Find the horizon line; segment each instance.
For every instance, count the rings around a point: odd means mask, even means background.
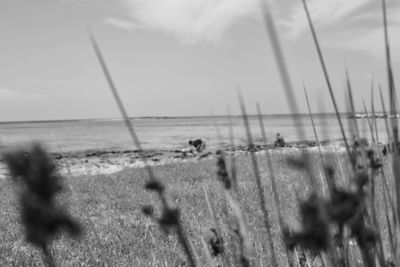
[[[60,119],[28,120],[20,120],[0,121],[0,124],[15,123],[50,123],[65,122],[88,121],[94,121],[99,120],[97,121],[115,120],[115,121],[124,119],[121,117],[104,117],[102,118],[88,118],[70,119],[72,118]],[[160,115],[146,116],[130,116],[129,119],[163,119],[186,118],[197,118],[224,117],[228,117],[229,115],[189,115],[177,116],[173,115],[169,116]],[[262,116],[300,116],[309,115],[309,113],[299,113],[295,114],[289,113],[273,113],[271,114],[262,114]],[[336,114],[333,112],[321,112],[317,113],[313,113],[313,115],[329,115]],[[230,116],[235,117],[239,117],[243,115],[239,114],[235,114]],[[341,114],[345,115],[351,112],[341,112]],[[250,116],[258,116],[258,114],[247,114]],[[356,115],[360,113],[364,114],[366,112],[356,112]],[[374,112],[377,113],[384,113],[382,112]]]

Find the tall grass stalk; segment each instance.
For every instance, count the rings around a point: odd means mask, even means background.
[[[239,205],[238,201],[236,201],[228,191],[225,191],[225,195],[228,202],[231,208],[236,221],[238,226],[238,235],[240,239],[240,261],[238,265],[244,267],[248,266],[246,264],[250,262],[245,254],[245,250],[248,251],[252,249],[247,227],[246,228],[246,223],[245,218]]]
[[[388,85],[390,101],[390,110],[392,117],[393,140],[397,147],[398,137],[398,124],[396,110],[396,100],[395,102],[396,96],[395,87],[392,68],[391,57],[390,45],[388,33],[387,20],[387,15],[386,0],[382,0],[382,8],[384,36],[385,49],[386,63],[387,73]],[[395,147],[396,151],[399,148]]]
[[[318,135],[316,129],[314,120],[308,96],[307,91],[305,86],[303,86],[304,92],[308,110],[309,112],[310,122],[311,120],[314,136],[314,137],[316,141],[316,145],[318,149],[319,158],[320,162],[320,168],[319,167],[320,173],[320,180],[322,192],[323,196],[327,196],[327,194],[325,186],[324,175],[322,170],[321,172],[321,168],[325,167],[324,166],[323,153],[322,155],[321,145],[319,141]]]
[[[389,146],[391,143],[392,141],[391,134],[387,118],[388,114],[386,111],[386,109],[381,86],[379,86],[379,90],[380,96],[381,106],[384,119],[386,131],[387,133],[387,143]],[[390,146],[389,148],[389,152],[391,150]]]
[[[368,113],[368,111],[366,107],[365,101],[363,99],[362,101],[365,114],[367,114],[366,118],[369,129],[369,132],[371,136],[372,143],[375,147],[376,145],[376,141],[374,135],[374,131],[373,126],[371,121],[372,117],[370,113]]]
[[[383,190],[383,200],[385,211],[385,216],[386,222],[388,229],[389,241],[390,247],[392,254],[393,259],[396,261],[397,261],[396,254],[397,256],[396,250],[397,244],[394,242],[396,242],[395,233],[392,224],[390,220],[389,214],[388,201],[390,204],[390,200],[389,198],[386,190]]]
[[[240,209],[238,202],[239,200],[236,170],[235,154],[230,157],[231,161],[231,169],[229,175],[226,164],[226,152],[222,147],[219,151],[218,166],[218,170],[217,173],[223,186],[227,200],[233,210],[232,202],[233,201],[236,203],[237,210],[236,211],[235,218],[237,225],[240,225],[244,220],[243,214]],[[240,239],[240,250],[239,261],[235,263],[244,267],[249,261],[247,257],[244,252],[244,248],[249,246],[243,244],[244,240],[248,240],[248,238],[244,237],[239,227],[238,235]],[[233,149],[234,147],[234,141],[231,117],[229,109],[228,108],[229,126],[229,134],[230,144]],[[218,139],[221,145],[223,143],[223,139],[218,125],[214,121],[214,127],[217,133]],[[226,265],[230,266],[231,264],[227,255],[223,252],[224,261]],[[229,216],[227,209],[224,206],[224,212],[227,217]],[[223,162],[223,166],[219,165],[219,164]],[[220,235],[222,238],[222,231]],[[233,188],[233,191],[229,190]],[[227,198],[229,194],[230,198]],[[215,214],[213,217],[216,218]],[[232,194],[234,197],[233,199]],[[231,197],[232,201],[230,200]]]
[[[323,155],[321,150],[321,146],[319,141],[318,136],[315,125],[311,108],[307,92],[305,85],[303,87],[306,101],[309,113],[310,118],[312,125],[315,139],[318,147],[318,151],[320,163],[320,167],[323,169],[325,165]],[[342,235],[341,240],[340,247],[342,255],[344,256],[345,266],[349,266],[349,265],[348,252],[349,254],[347,243],[348,242],[347,237],[346,239],[344,235]],[[326,179],[330,179],[324,172],[320,170],[321,188],[322,188],[323,196],[328,197],[325,186],[325,181]],[[335,182],[333,181],[326,181],[329,191],[329,196],[332,196],[332,191],[335,187]],[[323,260],[324,255],[320,253],[320,257],[323,265],[325,264],[324,258]],[[344,173],[343,172],[340,159],[337,160],[338,163],[342,173]]]
[[[377,119],[376,116],[374,100],[374,93],[373,82],[371,82],[371,104],[372,120],[374,128],[375,138],[377,145],[377,152],[380,157],[382,156],[381,153],[380,146],[379,148],[380,143],[380,139],[378,133]]]
[[[378,233],[378,238],[376,246],[377,246],[377,251],[378,259],[382,267],[385,265],[385,259],[382,241],[378,214],[376,210],[376,204],[375,206],[376,199],[375,194],[376,196],[376,189],[375,180],[380,172],[379,170],[372,168],[370,176],[370,185],[371,183],[370,192],[370,197],[371,215],[374,227]],[[373,141],[373,145],[374,145],[379,158],[380,158],[379,144],[378,139],[377,131],[373,131],[376,129],[376,120],[373,102],[373,84],[371,81],[371,116],[368,115],[367,117],[368,123],[370,127],[370,133]],[[369,114],[366,107],[364,100],[363,102],[364,109],[366,114]],[[373,136],[376,132],[376,137]],[[369,117],[372,119],[370,121]]]
[[[203,192],[205,196],[207,206],[211,217],[214,223],[215,228],[216,230],[218,239],[223,237],[223,233],[222,228],[218,220],[217,215],[215,209],[214,203],[211,201],[209,196],[208,193],[209,190],[207,189],[203,186]],[[224,266],[231,266],[227,257],[226,252],[222,252],[222,256],[224,264]]]
[[[253,171],[256,181],[258,197],[259,197],[259,204],[263,214],[263,220],[267,233],[268,244],[270,256],[271,256],[271,260],[270,264],[273,266],[278,266],[276,254],[274,248],[274,242],[272,236],[270,217],[269,213],[266,207],[266,202],[262,185],[260,172],[259,170],[257,158],[254,149],[254,144],[251,132],[247,114],[242,95],[238,91],[238,96],[243,119],[244,125],[246,132],[247,141],[250,152]]]
[[[46,267],[56,267],[55,260],[50,250],[49,246],[45,246],[41,248],[42,252],[42,256],[43,262],[45,266]]]
[[[271,188],[273,193],[275,210],[276,210],[278,218],[278,220],[280,228],[280,233],[283,234],[283,229],[285,229],[285,225],[282,214],[281,209],[280,198],[278,192],[276,183],[276,179],[273,168],[271,156],[269,151],[265,149],[268,168],[271,185]],[[265,129],[261,113],[261,110],[259,105],[257,102],[256,108],[257,106],[257,111],[263,142],[264,140],[264,145],[266,148],[267,143]],[[292,267],[293,266],[293,257],[287,247],[285,245],[285,255],[288,262],[288,266]]]
[[[372,222],[375,228],[378,233],[378,240],[376,246],[377,246],[377,250],[378,260],[383,267],[385,263],[384,256],[382,241],[380,237],[380,228],[379,226],[375,204],[375,181],[377,173],[377,171],[376,170],[372,168],[370,174],[370,193],[369,197],[370,201],[370,205]],[[369,113],[366,107],[365,101],[363,99],[362,101],[365,114],[367,114],[366,119],[368,124],[373,145],[377,151],[379,149],[377,141],[374,136],[374,128],[372,120],[374,118],[375,114],[371,113]]]
[[[298,114],[298,107],[289,74],[283,54],[281,46],[273,17],[269,3],[269,1],[265,0],[260,0],[262,13],[266,29],[270,40],[272,45],[273,53],[274,54],[286,96],[292,115],[293,122],[300,140],[305,140],[305,134],[303,125],[301,120],[297,119],[294,114]],[[302,155],[306,165],[307,172],[309,176],[310,182],[314,192],[317,198],[319,213],[322,214],[323,220],[327,220],[326,216],[326,212],[322,206],[322,201],[318,201],[319,197],[316,188],[316,179],[311,169],[311,165],[310,161],[309,156],[306,152],[303,152]],[[332,246],[329,246],[328,253],[330,260],[334,264],[338,262],[337,256]]]
[[[238,226],[238,235],[240,243],[240,256],[239,254],[240,259],[238,264],[242,266],[242,267],[246,267],[246,264],[250,262],[248,258],[245,254],[245,251],[251,250],[250,239],[249,237],[245,218],[239,204],[240,198],[239,193],[237,173],[236,158],[234,154],[230,156],[230,169],[231,175],[230,175],[233,185],[234,195],[230,194],[231,192],[225,189],[225,195],[228,202],[234,215],[236,222]],[[234,140],[233,125],[231,113],[228,106],[228,113],[229,135],[230,145],[233,150],[235,145]]]
[[[224,148],[223,147],[223,138],[219,128],[216,122],[214,120],[213,124],[217,134],[217,138],[219,142],[219,147],[221,148],[217,151],[218,157],[217,168],[218,166],[217,175],[218,177],[223,184],[224,189],[229,190],[232,186],[232,177],[229,175],[226,164],[226,152]]]
[[[392,162],[393,174],[395,183],[397,220],[400,219],[400,163],[398,132],[398,124],[396,106],[396,92],[393,75],[391,59],[389,38],[388,34],[387,17],[386,0],[382,0],[382,13],[383,21],[385,50],[388,84],[389,93],[390,101],[390,108],[392,127],[392,139],[394,147],[394,152],[395,152],[392,156]],[[395,232],[396,240],[396,244],[399,244],[399,234],[398,223]],[[396,255],[395,259],[398,260],[398,255]]]
[[[335,112],[340,128],[343,140],[345,144],[346,150],[350,160],[351,158],[351,154],[350,149],[345,133],[342,121],[340,117],[339,111],[331,84],[324,59],[321,50],[317,36],[311,18],[306,1],[307,0],[302,0],[303,6],[306,13],[307,18],[310,28],[314,42],[323,71],[326,83],[329,90],[330,95],[334,108]]]
[[[213,266],[213,261],[209,251],[207,243],[204,238],[205,237],[201,237],[202,249],[204,254],[207,261],[207,265],[209,266]]]
[[[345,71],[346,77],[346,82],[349,100],[352,118],[354,125],[355,132],[357,140],[360,140],[360,137],[358,124],[356,118],[356,114],[353,96],[351,83],[348,70],[346,68],[346,73]]]
[[[273,51],[281,78],[281,81],[283,85],[290,110],[292,114],[292,119],[297,132],[297,134],[300,140],[305,140],[305,135],[304,126],[301,119],[300,121],[296,116],[296,114],[299,114],[298,104],[297,104],[293,88],[288,70],[279,39],[272,13],[271,12],[271,8],[268,0],[260,0],[262,13],[268,35],[272,45]],[[310,184],[313,189],[315,193],[317,193],[316,180],[315,176],[311,170],[311,165],[307,151],[303,151],[302,156],[306,165]]]
[[[133,142],[139,151],[139,155],[141,159],[145,164],[145,167],[149,177],[151,186],[158,196],[162,203],[165,214],[168,218],[164,218],[170,225],[175,226],[176,233],[180,244],[182,247],[191,266],[196,266],[195,260],[181,222],[179,215],[179,209],[171,207],[168,202],[165,193],[166,192],[160,188],[163,188],[162,184],[155,176],[151,167],[147,162],[147,159],[141,146],[141,144],[123,104],[104,59],[97,43],[93,35],[89,33],[90,40],[105,76],[125,123]]]
[[[351,112],[353,120],[355,131],[356,139],[355,141],[359,142],[360,146],[361,154],[362,165],[365,170],[367,169],[367,163],[368,165],[367,159],[365,143],[361,141],[361,137],[356,116],[355,117],[356,114],[352,89],[350,78],[350,76],[348,71],[346,68],[346,82],[348,91],[348,95],[350,104]],[[356,158],[352,157],[350,160],[353,165],[353,170],[357,169],[356,168]]]
[[[396,218],[393,206],[394,205],[392,199],[389,198],[389,190],[387,184],[388,179],[386,175],[383,167],[384,161],[383,155],[380,149],[380,139],[378,133],[378,129],[376,116],[373,98],[373,89],[371,92],[371,107],[372,111],[376,137],[377,147],[377,151],[379,158],[382,162],[382,168],[379,169],[379,173],[375,176],[378,178],[380,173],[382,179],[381,186],[383,194],[383,199],[385,218],[388,229],[388,236],[389,240],[388,240],[391,250],[393,259],[396,257],[395,242],[395,238],[393,230],[392,222],[390,221],[388,203],[392,205],[393,224],[395,222]],[[383,244],[382,238],[380,238],[380,244],[379,251],[381,258],[385,259],[384,253]],[[382,229],[377,223],[377,229]],[[377,215],[376,217],[377,219],[381,216]],[[376,180],[379,181],[379,179]]]
[[[235,155],[231,155],[233,156],[230,156],[230,166],[231,176],[233,183],[233,187],[235,191],[238,198],[239,198],[238,189],[238,184],[236,166],[236,160]],[[234,141],[234,136],[232,118],[231,113],[229,107],[228,109],[228,116],[229,136],[229,140],[231,148],[234,149],[235,144]]]
[[[382,181],[384,182],[385,190],[387,193],[387,197],[389,201],[391,208],[393,219],[394,229],[396,229],[398,220],[395,204],[391,194],[389,190],[389,185],[388,187],[387,178]],[[386,131],[387,131],[388,144],[389,146],[392,142],[391,134],[390,132],[387,118],[387,114],[388,114],[386,110],[382,92],[382,88],[380,86],[380,96],[382,111],[384,116],[385,122]],[[389,151],[392,151],[391,147],[390,149],[389,147]]]
[[[380,172],[382,179],[384,208],[386,224],[387,224],[389,236],[388,235],[389,240],[389,244],[391,249],[393,259],[396,259],[396,253],[395,244],[396,240],[393,227],[396,223],[396,215],[393,201],[390,196],[388,185],[388,180],[385,173],[384,168],[380,168]],[[384,159],[379,146],[380,142],[378,133],[378,129],[376,116],[375,111],[373,88],[371,88],[371,106],[374,122],[375,130],[377,145],[377,152],[383,164]],[[390,131],[388,131],[388,128],[385,107],[384,109],[384,104],[381,92],[382,92],[380,87],[380,92],[383,112],[385,121],[386,128],[388,133],[388,140],[390,137]],[[390,220],[389,213],[388,203],[390,204],[392,209],[393,225]],[[383,250],[382,246],[380,249]],[[379,252],[382,254],[384,252]]]
[[[319,155],[322,156],[321,145],[319,141],[319,140],[315,125],[311,108],[309,100],[307,91],[305,86],[303,85],[304,92],[307,106],[309,114],[310,120],[312,124],[313,131],[315,140],[316,140],[316,144],[318,149]],[[322,165],[322,162],[321,163]]]
[[[293,88],[288,70],[281,46],[279,38],[271,10],[269,0],[260,0],[261,8],[265,26],[271,42],[273,51],[280,75],[282,83],[288,103],[290,109],[292,114],[293,122],[300,140],[305,140],[305,134],[303,125],[301,120],[296,119],[294,115],[299,113],[298,107]]]

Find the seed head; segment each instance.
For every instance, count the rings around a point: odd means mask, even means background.
[[[351,223],[350,227],[351,231],[351,235],[355,238],[356,238],[357,242],[362,249],[369,249],[373,247],[378,238],[378,236],[376,232],[372,229],[366,226],[364,218],[361,214],[355,221]]]
[[[211,248],[211,252],[212,256],[216,257],[219,255],[224,253],[224,242],[222,237],[218,235],[218,234],[215,228],[211,228],[212,236],[209,240],[209,244]]]
[[[327,178],[332,179],[334,178],[335,172],[334,168],[333,167],[329,165],[325,165],[324,168],[324,172],[327,177]]]
[[[153,206],[149,205],[146,205],[142,207],[142,211],[144,215],[145,214],[147,216],[153,216],[154,214],[154,210]]]
[[[350,192],[335,188],[332,192],[331,201],[327,204],[329,216],[331,220],[335,222],[340,226],[342,226],[357,213],[358,210],[362,201],[362,197],[358,194]]]
[[[300,158],[293,157],[289,157],[287,160],[288,165],[294,168],[299,169],[305,169],[307,165],[306,161],[304,159]]]
[[[246,257],[242,255],[240,258],[240,263],[242,267],[250,267],[250,263],[249,261]]]
[[[226,166],[226,164],[224,154],[222,151],[220,154],[219,152],[217,163],[217,174],[218,178],[222,183],[223,184],[225,189],[229,190],[231,187],[231,181],[230,181]]]
[[[367,172],[363,171],[357,171],[353,179],[353,182],[356,187],[356,191],[361,193],[362,192],[364,187],[369,181],[369,176]]]
[[[283,238],[287,247],[290,249],[292,249],[297,245],[315,252],[321,251],[326,249],[328,245],[328,240],[329,236],[328,227],[327,223],[323,221],[320,211],[317,197],[314,193],[307,200],[300,203],[300,212],[302,227],[301,231],[291,233],[288,229],[284,229],[283,234]]]
[[[148,181],[150,182],[146,183],[145,187],[146,189],[151,191],[155,191],[159,193],[162,193],[163,192],[165,188],[164,187],[160,182],[156,181]]]
[[[177,226],[179,223],[179,209],[175,208],[171,208],[165,207],[163,210],[162,216],[161,217],[158,221],[161,227],[164,232],[168,233],[171,228]]]

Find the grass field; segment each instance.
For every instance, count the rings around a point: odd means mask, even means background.
[[[85,225],[85,233],[79,241],[62,237],[54,242],[52,248],[58,266],[97,266],[105,264],[112,266],[186,266],[186,259],[174,234],[164,234],[156,221],[144,215],[141,211],[141,206],[152,204],[155,208],[156,218],[160,212],[159,204],[153,194],[144,190],[147,174],[143,168],[125,170],[111,175],[83,176],[66,179],[72,190],[65,191],[60,198],[60,203],[69,207],[71,213]],[[198,263],[202,266],[209,265],[203,245],[202,238],[207,242],[212,236],[210,229],[215,227],[208,210],[203,189],[205,188],[216,207],[218,218],[223,228],[226,251],[232,263],[237,255],[238,238],[231,229],[235,229],[232,213],[226,202],[224,190],[216,176],[216,159],[205,159],[195,163],[184,163],[154,167],[155,174],[165,183],[171,201],[181,208],[185,230],[194,247]],[[16,189],[10,180],[1,180],[0,237],[2,241],[0,247],[0,266],[40,266],[42,262],[39,251],[24,242],[24,234],[19,223],[17,200],[14,193]],[[262,214],[260,210],[253,170],[248,156],[238,156],[236,161],[238,174],[239,200],[246,221],[252,248],[245,252],[253,266],[271,266]],[[305,173],[297,169],[290,168],[287,163],[287,157],[300,153],[295,151],[289,152],[271,152],[273,168],[277,179],[278,192],[281,198],[281,211],[286,222],[295,227],[298,217],[296,193],[301,198],[306,197],[311,190],[305,181]],[[270,214],[271,227],[275,248],[280,266],[286,266],[282,238],[273,202],[271,187],[266,164],[266,157],[262,154],[258,155],[264,192]],[[338,184],[345,181],[340,177],[349,177],[349,167],[345,163],[342,151],[327,155],[335,166]],[[215,265],[222,260],[218,257],[213,259]],[[317,154],[312,154],[313,161],[318,162]],[[316,260],[312,266],[319,266],[320,262]],[[315,167],[314,172],[318,174],[320,170]],[[383,233],[387,228],[382,226]]]

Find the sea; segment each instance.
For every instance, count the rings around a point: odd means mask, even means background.
[[[33,142],[41,142],[51,152],[113,151],[120,151],[137,149],[131,138],[123,120],[115,119],[96,119],[52,121],[4,122],[0,123],[0,150],[4,151],[17,147],[25,146]],[[206,142],[208,149],[216,149],[222,146],[230,144],[230,133],[229,129],[231,124],[235,145],[247,144],[246,133],[242,116],[203,116],[201,117],[152,117],[132,118],[131,122],[139,138],[143,150],[175,151],[187,148],[189,140],[201,138]],[[263,115],[262,118],[268,143],[273,143],[278,132],[283,136],[286,142],[296,142],[306,140],[316,140],[312,125],[310,115]],[[320,140],[330,140],[338,143],[342,142],[342,134],[335,114],[314,114],[313,117],[317,135]],[[254,141],[262,139],[258,116],[249,114],[249,124]],[[371,139],[370,127],[366,118],[357,120],[358,127],[362,137]],[[387,142],[387,134],[384,119],[376,119],[379,139],[383,143]],[[354,131],[351,126],[352,120],[345,114],[341,115],[346,136],[352,139]]]

